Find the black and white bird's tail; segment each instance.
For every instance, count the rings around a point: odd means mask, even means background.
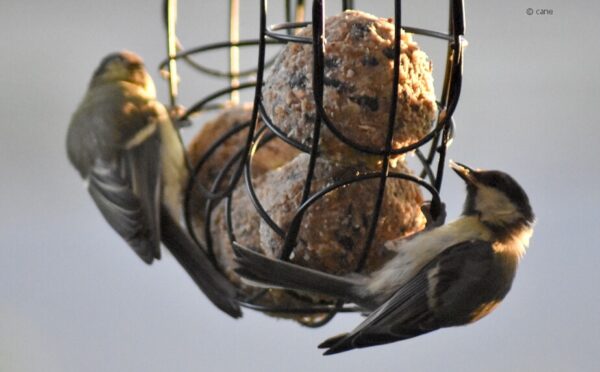
[[[326,340],[317,346],[320,349],[329,349],[324,352],[324,355],[329,355],[339,353],[350,350],[355,347],[345,341],[348,339],[349,335],[348,333],[344,333],[339,335],[331,337]]]
[[[404,340],[429,332],[427,330],[422,332],[416,332],[412,334],[406,334],[405,337],[387,333],[371,334],[367,338],[359,336],[356,332],[344,333],[329,338],[318,345],[318,349],[327,349],[322,355],[332,355],[348,351],[359,348],[363,348],[386,344]]]
[[[207,253],[188,236],[167,210],[163,207],[161,211],[161,239],[163,243],[199,287],[214,305],[234,318],[240,318],[242,314],[237,298],[237,289],[226,278],[212,263]]]
[[[236,256],[236,261],[239,266],[235,269],[238,274],[250,281],[271,287],[277,287],[302,291],[312,292],[337,298],[352,302],[360,302],[360,289],[362,281],[359,277],[340,277],[286,262],[270,258],[241,246],[234,244],[234,249]]]

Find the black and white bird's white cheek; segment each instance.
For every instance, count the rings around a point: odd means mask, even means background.
[[[486,186],[479,186],[475,198],[474,209],[480,214],[482,221],[494,224],[503,225],[513,224],[523,218],[517,206],[515,206],[507,196],[499,190]]]

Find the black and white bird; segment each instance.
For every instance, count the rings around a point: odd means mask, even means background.
[[[408,339],[445,327],[464,325],[479,320],[494,310],[510,290],[519,261],[525,252],[533,231],[534,215],[527,196],[519,184],[508,174],[498,171],[475,170],[458,163],[451,162],[450,166],[467,184],[467,195],[462,215],[455,221],[421,232],[409,238],[385,243],[397,254],[380,269],[368,275],[354,275],[339,277],[266,257],[239,246],[235,247],[239,266],[237,272],[250,281],[265,285],[320,293],[355,303],[369,313],[366,319],[352,331],[326,340],[318,347],[327,349],[325,355]]]
[[[178,223],[182,204],[181,194],[188,177],[184,148],[166,109],[156,98],[155,86],[140,57],[131,52],[125,51],[108,55],[104,58],[94,73],[85,96],[72,118],[67,136],[67,150],[70,161],[87,183],[88,190],[101,213],[109,224],[133,249],[147,265],[160,258],[160,246],[161,240],[200,288],[215,305],[233,317],[241,316],[239,305],[235,300],[236,290],[214,266],[206,253],[183,231]]]

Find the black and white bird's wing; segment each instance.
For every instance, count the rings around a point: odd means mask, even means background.
[[[88,177],[88,189],[97,206],[111,227],[121,235],[139,256],[144,261],[149,264],[155,259],[160,259],[160,219],[159,221],[161,191],[160,182],[161,171],[160,166],[160,139],[159,134],[156,130],[140,143],[130,148],[123,149],[121,156],[117,160],[108,162],[98,158],[90,170]]]
[[[438,328],[435,324],[433,314],[429,309],[427,299],[428,277],[420,273],[397,292],[386,302],[369,315],[359,326],[349,333],[333,337],[320,344],[318,348],[327,348],[325,355],[333,354],[356,348],[360,348],[378,345],[410,338],[432,331]]]
[[[356,348],[361,348],[398,341],[414,337],[448,326],[465,324],[472,320],[481,304],[485,305],[496,296],[492,293],[485,294],[479,298],[476,294],[486,291],[487,278],[494,266],[494,254],[490,242],[476,240],[460,243],[447,249],[441,253],[403,286],[388,300],[371,314],[357,327],[349,333],[331,338],[322,343],[319,348],[329,348],[324,354],[333,354]],[[498,292],[495,288],[489,292]]]

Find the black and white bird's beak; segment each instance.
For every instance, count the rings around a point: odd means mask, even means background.
[[[463,164],[455,162],[450,159],[449,164],[450,168],[456,172],[467,184],[472,184],[476,183],[476,177],[477,171]]]

